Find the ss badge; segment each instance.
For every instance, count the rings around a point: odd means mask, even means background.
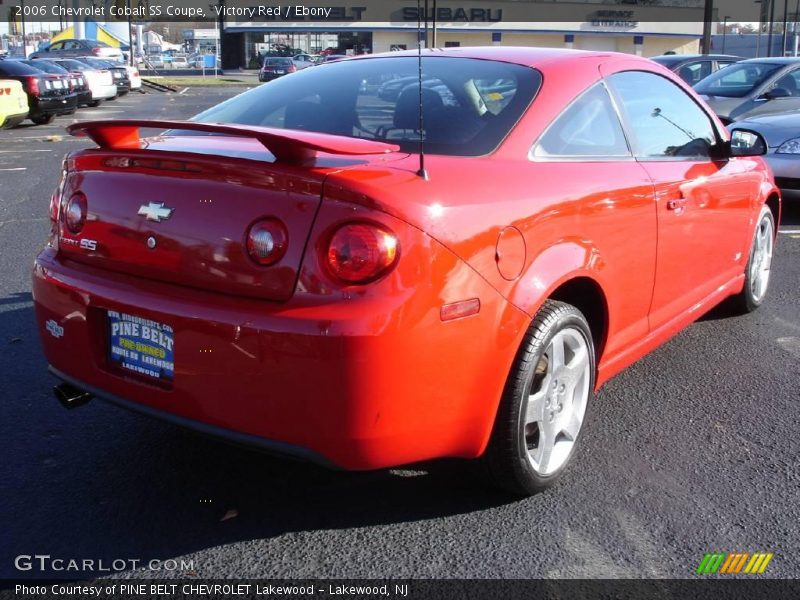
[[[91,251],[95,251],[97,248],[97,241],[89,239],[80,239],[80,248]]]

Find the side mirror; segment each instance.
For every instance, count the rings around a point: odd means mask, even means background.
[[[730,148],[730,157],[757,156],[763,155],[767,153],[767,144],[762,135],[757,132],[745,129],[733,129],[731,133]]]
[[[778,99],[783,98],[791,97],[792,94],[785,88],[777,87],[762,94],[761,98],[768,100]]]

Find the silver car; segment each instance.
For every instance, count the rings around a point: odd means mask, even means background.
[[[757,117],[735,122],[727,127],[732,132],[734,129],[756,131],[767,141],[768,151],[765,157],[768,163],[774,172],[776,184],[781,190],[784,199],[800,200],[800,113],[791,113]]]
[[[768,114],[795,112],[800,110],[800,58],[786,57],[782,58],[764,58],[744,60],[709,75],[694,86],[695,91],[703,97],[708,104],[726,125],[732,122]]]
[[[40,58],[74,58],[86,56],[111,60],[121,61],[125,60],[125,56],[121,50],[99,41],[84,39],[65,39],[53,43],[44,49],[33,53],[28,57],[33,59]]]

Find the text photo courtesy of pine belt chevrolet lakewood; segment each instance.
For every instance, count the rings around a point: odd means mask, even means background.
[[[623,54],[491,46],[358,57],[299,71],[228,100],[187,121],[103,121],[75,123],[67,129],[74,136],[87,136],[98,146],[68,153],[50,206],[51,233],[33,268],[33,297],[42,343],[63,403],[74,406],[94,396],[223,438],[350,470],[378,469],[441,457],[474,458],[498,485],[516,494],[533,494],[555,483],[571,461],[592,413],[594,393],[601,385],[727,298],[741,313],[755,310],[766,298],[780,207],[780,193],[761,155],[768,149],[760,134],[741,128],[730,133],[685,82],[655,62]],[[377,96],[382,84],[403,77],[410,82],[389,100]]]

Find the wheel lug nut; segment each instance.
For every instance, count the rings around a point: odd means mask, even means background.
[[[559,391],[560,393],[564,393],[565,389],[565,385],[563,383],[560,387]]]

